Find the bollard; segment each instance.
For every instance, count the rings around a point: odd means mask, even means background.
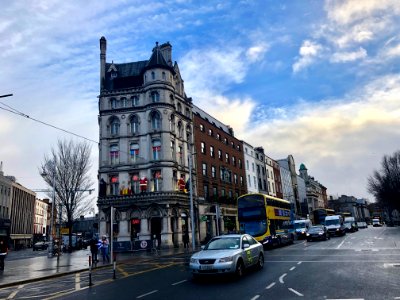
[[[116,279],[116,263],[114,260],[113,265],[113,279]]]
[[[89,286],[90,286],[94,285],[92,283],[92,276],[91,272],[92,268],[92,258],[93,257],[89,256]]]

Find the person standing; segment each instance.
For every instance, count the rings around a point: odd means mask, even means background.
[[[187,232],[186,232],[183,237],[183,240],[184,248],[187,249],[189,248],[189,236]]]
[[[109,244],[108,240],[106,236],[103,236],[102,239],[101,250],[103,261],[104,264],[105,260],[107,260],[109,264],[110,260],[109,254],[108,252]]]
[[[4,261],[8,252],[8,248],[6,240],[4,237],[1,237],[0,240],[0,270],[4,270]]]
[[[93,237],[90,242],[90,249],[92,257],[92,261],[93,263],[97,263],[98,261],[98,242],[96,238],[94,237]]]

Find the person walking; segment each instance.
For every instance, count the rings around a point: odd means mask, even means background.
[[[184,248],[187,249],[189,248],[189,236],[187,232],[186,232],[183,237],[183,240]]]
[[[97,263],[98,261],[98,240],[94,237],[93,237],[90,242],[90,249],[92,257],[92,261],[93,263]]]
[[[4,261],[8,252],[8,248],[6,240],[4,237],[1,237],[0,240],[0,269],[1,271],[4,270]]]
[[[103,264],[107,259],[108,264],[110,261],[110,259],[108,251],[109,245],[109,244],[108,240],[106,236],[103,236],[102,238],[101,251],[103,260]]]

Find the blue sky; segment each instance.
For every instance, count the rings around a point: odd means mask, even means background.
[[[297,167],[303,162],[312,176],[328,188],[328,194],[337,195],[345,194],[372,199],[366,190],[367,178],[379,166],[383,155],[399,150],[400,132],[400,82],[399,69],[400,47],[400,6],[396,0],[312,1],[123,1],[22,1],[3,2],[0,14],[0,95],[14,93],[14,97],[0,98],[1,102],[40,120],[79,134],[93,140],[98,140],[99,42],[101,35],[107,38],[107,61],[119,63],[149,59],[156,41],[163,43],[169,41],[173,47],[173,60],[178,62],[185,84],[186,93],[197,105],[233,128],[236,136],[254,146],[263,146],[270,158],[281,159],[292,153]],[[38,167],[58,139],[73,138],[64,133],[0,109],[0,159],[5,173],[16,177],[21,184],[33,189],[44,188],[44,183],[38,173]],[[93,178],[96,178],[98,161],[97,146],[93,144]]]

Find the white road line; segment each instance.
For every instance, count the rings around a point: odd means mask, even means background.
[[[288,288],[288,290],[289,290],[297,295],[303,297],[301,296],[305,296],[304,295],[297,291],[291,288]]]
[[[76,273],[75,278],[75,290],[77,291],[81,289],[80,282],[80,273]]]
[[[288,274],[286,273],[285,273],[279,277],[279,282],[283,284],[284,283],[283,278]]]
[[[275,284],[275,282],[272,283],[265,288],[268,289],[272,288]]]
[[[296,264],[300,265],[302,262],[303,261],[300,261]]]
[[[18,290],[13,291],[6,299],[14,299],[14,298],[19,291],[21,289],[25,286],[23,285],[19,285],[17,289]]]
[[[136,297],[138,299],[149,295],[155,293],[159,291],[157,290],[153,290],[153,291],[146,293]]]
[[[251,299],[251,300],[255,300],[259,298],[260,296],[261,295],[257,295],[252,298]]]
[[[171,284],[174,286],[185,282],[188,280],[184,280]]]
[[[290,271],[293,271],[296,267],[295,268],[294,266],[290,268]]]
[[[337,247],[336,249],[338,249],[344,244],[345,240],[345,238]]]
[[[329,299],[325,299],[328,300],[364,300],[364,298],[327,298]]]

